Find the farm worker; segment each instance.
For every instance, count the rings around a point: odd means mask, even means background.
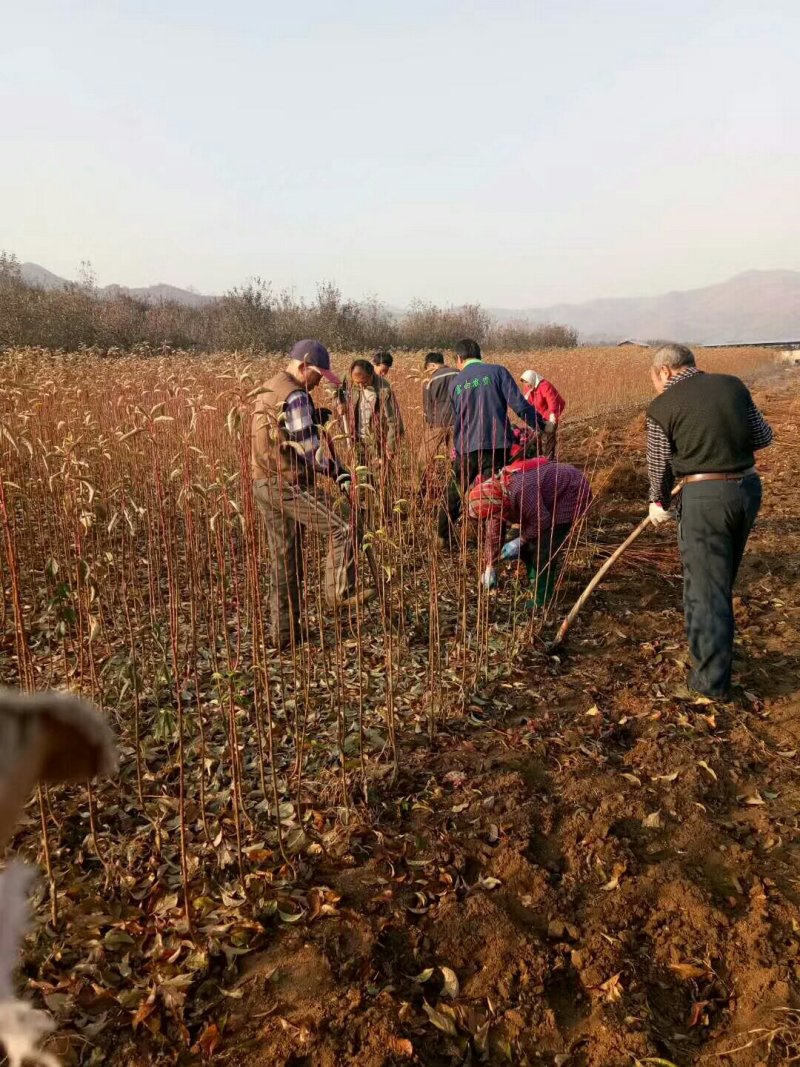
[[[452,448],[453,424],[453,407],[449,389],[449,381],[458,373],[457,369],[446,364],[442,352],[430,352],[425,356],[424,365],[425,379],[422,386],[423,433],[418,455],[420,469],[423,477],[436,456],[440,454],[449,455]]]
[[[693,352],[685,346],[669,344],[656,349],[650,376],[657,395],[647,410],[647,460],[650,489],[649,515],[655,526],[670,520],[671,493],[676,476],[684,482],[679,505],[678,540],[683,564],[685,624],[694,669],[689,674],[689,688],[712,699],[726,699],[730,689],[734,631],[732,590],[746,543],[762,501],[761,482],[755,466],[754,452],[771,444],[772,430],[756,407],[746,386],[735,376],[705,373],[697,368]]]
[[[557,427],[566,406],[566,402],[554,386],[547,380],[543,378],[534,370],[528,368],[521,376],[521,380],[527,384],[528,388],[523,391],[526,400],[534,406],[544,420],[545,424],[542,440],[542,454],[552,460],[555,456]]]
[[[402,419],[391,385],[367,359],[356,359],[351,365],[346,381],[339,391],[340,411],[346,415],[348,428],[357,456],[361,462],[366,462],[373,453],[391,460],[399,449],[400,439],[404,432]]]
[[[383,378],[388,378],[389,374],[394,362],[392,354],[388,351],[380,351],[373,354],[372,361],[376,374]]]
[[[269,602],[272,636],[275,647],[282,650],[307,638],[307,624],[301,612],[300,587],[302,573],[301,526],[312,527],[328,546],[324,584],[327,603],[331,606],[347,606],[372,600],[376,590],[369,588],[356,595],[353,541],[349,525],[330,506],[320,484],[322,477],[334,478],[343,490],[349,490],[350,475],[342,466],[322,454],[318,429],[319,419],[310,393],[324,378],[335,387],[341,384],[330,368],[330,355],[320,341],[303,340],[293,346],[286,367],[271,378],[255,399],[251,428],[251,455],[254,498],[265,520],[270,553],[270,591]]]
[[[450,545],[452,530],[460,515],[462,496],[478,475],[489,476],[506,464],[514,439],[508,412],[509,408],[532,429],[542,429],[543,421],[534,408],[524,398],[509,371],[501,365],[483,363],[479,344],[470,338],[456,343],[455,350],[458,373],[448,379],[448,387],[453,406],[454,455],[452,474],[438,518],[438,533],[440,545]]]
[[[573,466],[544,460],[524,461],[502,471],[492,480],[501,488],[499,495],[487,482],[474,486],[470,493],[470,514],[487,519],[484,547],[485,558],[484,587],[491,588],[497,583],[496,566],[499,559],[520,559],[526,567],[536,606],[545,606],[552,597],[559,569],[555,559],[568,537],[573,527],[585,514],[592,500],[591,488],[582,471]],[[520,526],[519,536],[506,544],[502,544],[506,523]],[[485,502],[475,497],[485,487]]]

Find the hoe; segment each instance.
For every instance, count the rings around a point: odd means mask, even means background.
[[[558,648],[564,641],[570,628],[590,596],[614,564],[651,524],[651,518],[647,517],[640,522],[626,539],[601,566],[576,601],[572,608],[562,622],[552,642],[547,645],[547,651],[551,652]],[[679,482],[672,491],[672,497],[676,496],[683,487],[683,483]]]

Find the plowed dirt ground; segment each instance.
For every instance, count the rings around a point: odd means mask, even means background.
[[[280,1067],[385,1067],[389,1065],[526,1064],[554,1067],[629,1067],[640,1064],[752,1067],[787,1063],[800,1056],[800,768],[800,474],[798,382],[793,378],[753,394],[776,430],[776,442],[759,460],[765,487],[763,510],[744,562],[737,590],[737,698],[725,705],[694,703],[684,687],[687,654],[682,629],[680,570],[673,531],[647,533],[591,600],[558,660],[537,649],[519,664],[517,677],[485,690],[470,712],[404,756],[395,787],[383,784],[369,821],[354,825],[340,857],[317,866],[314,884],[331,890],[313,921],[280,932],[269,949],[247,959],[214,1062]],[[607,433],[602,460],[611,478],[597,506],[609,550],[642,518],[645,497],[642,419],[628,414]],[[572,572],[564,601],[568,604],[601,561],[595,550]],[[586,425],[565,433],[561,453],[579,463],[589,433]]]

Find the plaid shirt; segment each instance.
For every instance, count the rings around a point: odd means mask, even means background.
[[[589,483],[581,471],[571,465],[547,461],[536,469],[512,474],[507,480],[507,502],[502,514],[489,518],[486,528],[485,559],[487,565],[494,565],[500,555],[504,523],[519,524],[521,542],[526,543],[538,542],[542,536],[548,537],[556,527],[572,524],[586,512],[592,499]]]
[[[647,435],[647,462],[649,482],[649,500],[669,509],[675,477],[672,467],[672,450],[670,442],[665,432],[655,421],[648,417],[646,421]],[[757,407],[751,401],[747,418],[753,441],[753,448],[757,450],[766,447],[771,443],[773,436],[772,430]],[[677,383],[702,372],[696,367],[690,367],[668,379],[664,389],[672,388]]]
[[[338,465],[320,453],[320,440],[315,420],[316,414],[313,402],[308,392],[300,389],[290,395],[285,406],[285,428],[291,441],[300,446],[303,454],[302,459],[298,453],[298,460],[308,465],[307,477],[311,480],[316,472],[335,478],[339,472]]]

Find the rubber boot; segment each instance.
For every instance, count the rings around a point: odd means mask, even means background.
[[[540,607],[546,607],[552,598],[555,585],[555,572],[553,566],[546,566],[542,572],[537,571],[535,564],[528,564],[527,571],[530,584],[533,591],[533,597],[531,606]]]

